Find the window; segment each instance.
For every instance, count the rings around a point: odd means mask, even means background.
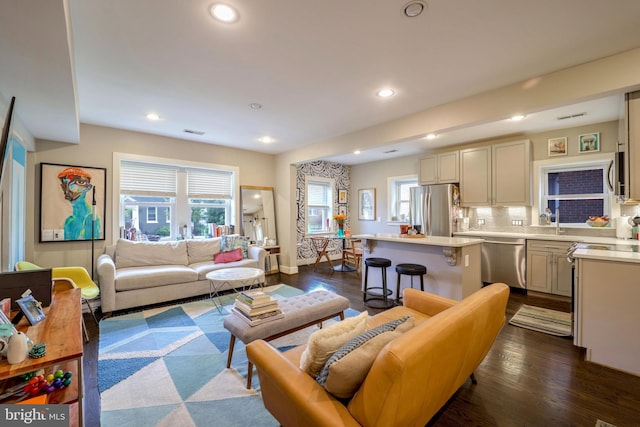
[[[608,186],[608,173],[609,161],[598,161],[576,164],[559,164],[541,168],[541,197],[540,206],[542,212],[546,208],[550,209],[552,214],[552,220],[556,221],[555,215],[558,208],[561,224],[584,224],[589,216],[601,216],[606,215],[611,216],[611,192]]]
[[[333,232],[333,194],[334,180],[317,177],[306,177],[306,193],[307,207],[306,228],[308,234],[329,233]]]
[[[153,206],[149,206],[148,208],[147,206],[147,223],[157,223],[157,207]]]
[[[393,222],[410,222],[410,188],[418,186],[418,178],[414,175],[410,176],[390,177],[388,179],[388,191],[389,199],[388,204],[389,208],[388,217]]]
[[[236,172],[232,170],[181,165],[139,160],[119,159],[120,213],[120,226],[128,230],[135,229],[137,235],[146,236],[149,240],[174,239],[183,235],[188,228],[187,236],[204,238],[217,235],[217,226],[234,226],[233,193]]]

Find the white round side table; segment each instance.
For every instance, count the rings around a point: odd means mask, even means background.
[[[227,289],[232,289],[236,293],[238,288],[247,289],[251,289],[255,286],[262,288],[265,280],[265,272],[261,269],[246,267],[240,267],[236,268],[224,268],[207,273],[205,277],[210,281],[210,296],[220,313],[223,306],[215,299],[221,296],[220,291]]]

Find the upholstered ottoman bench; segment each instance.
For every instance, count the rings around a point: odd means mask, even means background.
[[[223,325],[231,334],[228,353],[227,368],[231,367],[234,346],[236,338],[246,344],[258,339],[270,341],[316,324],[322,327],[322,322],[337,316],[344,320],[344,310],[349,309],[349,299],[324,290],[312,292],[278,301],[284,317],[279,319],[263,323],[252,327],[234,313],[224,318]],[[251,388],[253,364],[248,362],[247,389]]]

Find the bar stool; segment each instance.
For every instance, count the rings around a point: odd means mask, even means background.
[[[397,277],[396,298],[396,304],[401,305],[400,283],[401,285],[401,275],[407,275],[411,277],[411,288],[413,288],[413,276],[420,276],[420,285],[421,291],[424,291],[424,275],[427,274],[427,268],[424,266],[419,264],[405,263],[401,263],[396,266]]]
[[[394,305],[393,301],[389,301],[388,298],[393,292],[387,288],[387,276],[386,272],[387,268],[391,266],[391,262],[389,259],[383,258],[370,257],[370,258],[365,259],[365,267],[364,290],[363,300],[365,305],[375,308],[389,308]],[[381,268],[382,278],[382,287],[368,287],[368,273],[369,267],[376,267]],[[382,305],[372,305],[369,301],[378,300],[382,301]]]

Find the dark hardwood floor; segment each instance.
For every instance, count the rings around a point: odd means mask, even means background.
[[[516,327],[506,324],[486,358],[476,371],[478,384],[473,385],[468,380],[431,421],[430,426],[595,426],[597,419],[619,426],[640,426],[640,378],[585,361],[583,350],[572,345],[571,339],[552,336]],[[330,290],[349,298],[352,308],[359,311],[365,310],[360,289],[360,276],[353,272],[331,272],[327,263],[322,263],[315,273],[310,266],[301,266],[297,275],[276,274],[267,276],[267,284],[284,283],[306,291],[320,287]],[[100,403],[97,388],[98,329],[90,315],[84,314],[91,341],[85,344],[84,368],[85,394],[85,426],[99,426]],[[507,309],[507,320],[525,303],[569,312],[569,303],[566,299],[548,297],[543,294],[528,294],[512,292]],[[380,311],[366,307],[370,314]]]

